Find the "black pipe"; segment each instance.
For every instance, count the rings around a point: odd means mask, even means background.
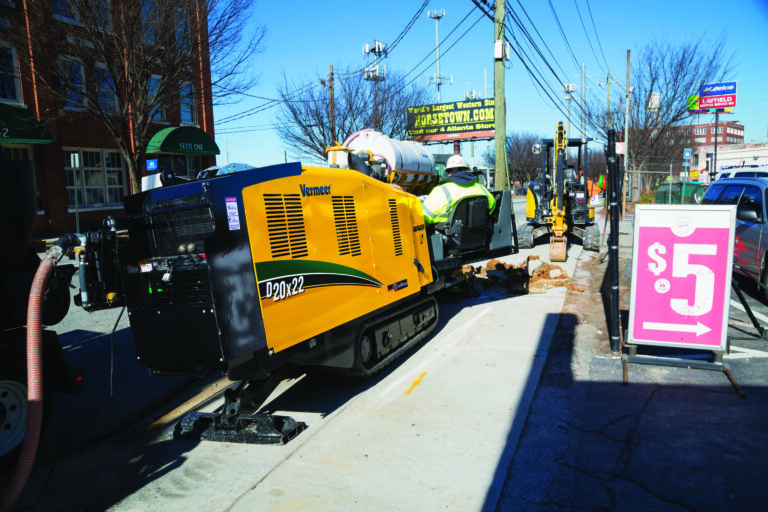
[[[611,299],[610,342],[611,352],[615,355],[620,354],[620,337],[619,284],[619,257],[618,253],[619,245],[619,183],[618,162],[615,149],[616,135],[615,130],[611,129],[608,133],[608,151],[609,185],[609,207],[610,225],[609,248],[609,263],[611,270]]]

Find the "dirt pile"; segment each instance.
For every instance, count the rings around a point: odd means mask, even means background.
[[[523,262],[517,265],[509,264],[493,259],[483,266],[465,265],[460,272],[469,287],[479,294],[494,286],[504,286],[508,292],[516,294],[541,293],[552,287],[571,287],[571,278],[562,267],[543,260],[539,256],[531,255]]]

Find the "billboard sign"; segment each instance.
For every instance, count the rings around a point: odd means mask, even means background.
[[[733,82],[728,82],[705,84],[701,86],[699,90],[698,109],[719,108],[728,108],[736,106],[736,96],[737,84],[734,80]]]
[[[635,214],[632,287],[629,321],[628,343],[709,350],[724,352],[726,348],[735,223],[735,206],[713,205],[637,205]]]
[[[414,140],[424,142],[434,142],[476,138],[491,138],[495,136],[494,99],[479,99],[437,104],[407,107],[407,132]]]

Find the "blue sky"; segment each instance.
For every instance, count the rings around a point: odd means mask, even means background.
[[[696,40],[714,41],[725,35],[725,52],[733,70],[725,79],[738,81],[737,104],[734,113],[720,118],[742,122],[745,127],[745,140],[759,142],[768,141],[768,0],[712,1],[646,0],[642,2],[595,0],[550,0],[562,27],[560,31],[549,0],[512,0],[508,2],[535,38],[537,30],[554,56],[549,62],[559,75],[577,86],[575,94],[580,95],[580,62],[586,63],[587,93],[605,99],[606,64],[621,85],[611,84],[611,96],[624,94],[627,49],[636,64],[641,49],[653,41],[667,41],[677,44]],[[252,21],[267,28],[262,51],[250,63],[249,73],[259,81],[246,98],[235,104],[215,106],[216,140],[222,152],[217,163],[240,162],[260,166],[298,159],[277,136],[274,127],[279,107],[272,107],[234,122],[224,122],[226,117],[266,104],[264,98],[275,98],[284,73],[290,83],[317,84],[318,78],[327,79],[328,68],[362,68],[367,62],[361,46],[376,39],[391,44],[416,13],[423,0],[395,0],[364,3],[296,0],[289,2],[257,0]],[[463,100],[465,91],[475,91],[482,97],[493,97],[493,24],[468,0],[431,0],[402,40],[384,60],[388,72],[395,71],[426,85],[435,71],[435,20],[427,17],[427,10],[446,10],[439,24],[441,75],[453,77],[453,84],[443,83],[440,102]],[[567,118],[533,81],[514,53],[506,69],[507,132],[526,132],[551,137],[558,122]],[[553,91],[562,91],[562,86],[551,73],[543,71]],[[580,122],[572,109],[572,136]],[[475,144],[477,163],[486,143]],[[462,144],[462,152],[467,157],[471,151],[469,143]],[[564,94],[560,92],[557,100],[565,112]],[[699,122],[711,121],[710,116],[700,116]],[[436,103],[436,87],[430,86]]]

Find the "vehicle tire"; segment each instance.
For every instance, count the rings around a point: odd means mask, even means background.
[[[26,377],[26,364],[22,357],[4,357],[0,363],[0,472],[12,469],[16,465],[26,429],[26,418],[28,410]],[[50,422],[52,410],[52,394],[47,386],[43,389],[43,414],[41,428],[41,436]]]
[[[583,249],[585,250],[598,252],[600,250],[600,246],[601,236],[599,228],[597,224],[593,224],[586,226],[584,232],[584,237],[582,241]]]
[[[534,247],[533,230],[533,226],[527,223],[518,227],[517,240],[518,238],[519,249],[526,249]]]

